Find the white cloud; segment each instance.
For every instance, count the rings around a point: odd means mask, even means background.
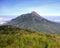
[[[0,25],[5,24],[7,22],[3,21],[0,21]]]
[[[0,18],[0,24],[3,24],[12,19],[10,18]]]
[[[56,22],[60,22],[60,20],[53,20]]]

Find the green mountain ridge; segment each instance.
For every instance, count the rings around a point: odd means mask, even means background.
[[[0,26],[0,48],[60,48],[60,35],[58,34],[44,34],[41,32],[36,31],[28,30],[17,28],[13,26]]]

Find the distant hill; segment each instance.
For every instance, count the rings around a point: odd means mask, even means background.
[[[19,28],[28,29],[38,31],[40,31],[44,33],[49,33],[56,34],[54,33],[60,34],[60,24],[50,21],[40,16],[40,15],[33,11],[33,12],[21,15],[16,18],[11,20],[11,21],[6,24],[9,25],[15,26]]]
[[[60,35],[54,34],[44,34],[40,32],[36,31],[29,30],[21,29],[17,28],[13,26],[0,26],[0,48],[60,48]]]

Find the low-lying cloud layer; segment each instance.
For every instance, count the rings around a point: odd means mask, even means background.
[[[12,19],[10,18],[0,18],[0,24],[3,24]]]
[[[60,20],[53,20],[56,22],[60,22]]]

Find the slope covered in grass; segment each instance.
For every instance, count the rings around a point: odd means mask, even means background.
[[[0,26],[0,48],[60,48],[60,35],[54,34],[44,34],[36,31],[28,30],[21,29],[11,26]]]

